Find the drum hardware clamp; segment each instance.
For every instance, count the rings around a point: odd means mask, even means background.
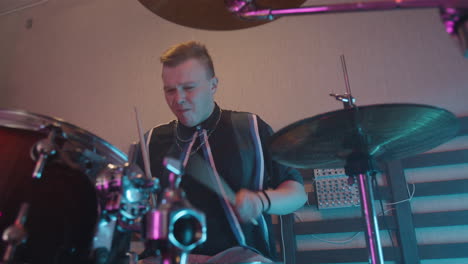
[[[59,128],[52,125],[45,128],[50,129],[47,138],[41,140],[36,143],[31,149],[31,153],[36,153],[40,156],[32,155],[36,163],[32,176],[36,179],[41,179],[43,171],[48,158],[56,154],[56,150],[55,141],[56,134]]]

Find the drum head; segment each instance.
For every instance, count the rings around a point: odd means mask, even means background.
[[[98,217],[98,199],[96,193],[94,180],[97,173],[109,164],[122,165],[126,162],[126,155],[105,141],[84,130],[58,119],[20,111],[0,109],[0,179],[0,232],[4,233],[7,228],[13,225],[22,204],[27,203],[29,208],[24,226],[27,234],[27,241],[16,248],[15,260],[21,263],[84,263],[89,257]],[[35,156],[32,150],[37,142],[47,137],[52,128],[56,131],[57,153],[47,159],[41,179],[33,179],[32,174],[36,163],[31,156]],[[0,246],[0,257],[4,254],[7,244],[2,242]]]

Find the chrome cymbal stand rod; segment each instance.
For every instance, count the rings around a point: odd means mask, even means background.
[[[346,65],[345,56],[342,54],[340,57],[341,62],[343,71],[344,79],[345,83],[346,91],[345,95],[344,95],[347,100],[343,101],[345,109],[347,109],[355,106],[354,104],[355,100],[352,96],[351,91],[347,69]]]
[[[371,178],[376,176],[376,169],[375,161],[372,156],[367,153],[366,136],[358,129],[354,138],[356,139],[356,144],[353,148],[353,152],[347,157],[345,167],[346,175],[356,178],[358,182],[360,195],[362,215],[365,221],[365,226],[366,242],[368,250],[369,262],[371,264],[382,264],[384,263],[379,231],[379,226],[374,204],[374,197]],[[351,109],[351,111],[357,111],[357,109]],[[357,120],[354,121],[358,124]]]
[[[366,241],[368,252],[368,260],[370,264],[384,264],[383,252],[382,250],[379,232],[379,226],[374,204],[374,196],[372,186],[372,177],[375,177],[377,170],[377,166],[375,160],[371,154],[369,154],[369,137],[361,124],[362,116],[359,107],[354,107],[346,110],[354,112],[350,121],[353,123],[354,130],[352,140],[346,143],[353,151],[347,156],[345,166],[345,173],[350,177],[357,179],[359,188],[362,216],[365,221],[365,227]]]
[[[361,11],[378,11],[402,9],[427,8],[432,8],[448,6],[456,8],[468,8],[468,3],[464,1],[430,0],[408,0],[404,1],[396,0],[391,1],[376,1],[349,3],[330,4],[326,5],[306,6],[297,8],[281,9],[272,9],[264,8],[266,9],[246,10],[242,9],[238,10],[230,9],[242,18],[249,19],[267,19],[272,20],[280,17],[287,16],[304,15],[322,13],[356,12]]]
[[[369,263],[374,264],[382,264],[384,263],[379,231],[377,216],[375,211],[373,189],[372,191],[371,177],[375,177],[374,162],[372,156],[367,153],[367,138],[360,124],[359,108],[354,104],[355,99],[352,97],[344,54],[340,56],[346,89],[345,95],[329,94],[337,100],[343,102],[344,109],[348,109],[349,111],[353,111],[353,118],[352,122],[354,123],[356,140],[353,146],[353,151],[347,158],[345,167],[346,173],[349,177],[356,177],[358,180],[360,195],[362,215],[365,221],[365,226],[366,242],[368,250]]]
[[[369,263],[376,264],[384,264],[383,254],[379,232],[378,222],[374,204],[373,193],[371,181],[371,177],[369,177],[368,173],[362,173],[358,175],[358,180],[360,193],[361,205],[362,212],[365,219],[366,229],[365,231],[367,240],[366,241],[368,249]]]
[[[344,109],[348,109],[356,107],[355,103],[356,99],[352,96],[350,87],[348,74],[347,71],[345,59],[344,55],[341,55],[340,58],[341,61],[344,78],[346,90],[345,94],[340,94],[330,93],[329,95],[333,97],[337,100],[342,102],[344,107]]]

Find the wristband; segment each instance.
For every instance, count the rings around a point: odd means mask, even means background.
[[[257,196],[261,202],[262,206],[262,212],[265,212],[265,206],[263,200],[258,192],[254,192]]]
[[[271,207],[271,201],[265,190],[262,190],[262,192],[266,198],[268,202],[268,206],[267,207],[264,211],[264,212],[268,212]]]

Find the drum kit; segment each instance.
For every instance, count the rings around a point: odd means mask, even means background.
[[[0,109],[0,230],[2,237],[0,244],[1,263],[114,263],[113,240],[119,231],[141,232],[147,241],[157,241],[164,263],[186,263],[188,253],[206,239],[205,215],[190,206],[179,186],[182,164],[179,160],[167,158],[164,165],[172,174],[171,186],[164,191],[158,204],[151,198],[159,188],[159,183],[134,164],[137,146],[132,145],[128,156],[104,140],[91,133],[60,119],[18,110]],[[377,163],[405,157],[429,150],[457,135],[459,121],[451,112],[433,106],[412,104],[388,104],[356,106],[349,89],[345,95],[332,95],[343,103],[344,109],[322,114],[293,123],[274,134],[269,147],[274,158],[285,165],[302,168],[329,168],[344,167],[348,175],[358,180],[370,263],[383,263],[376,213],[374,209],[371,179],[377,170]],[[411,7],[437,6],[444,10],[453,9],[452,16],[447,15],[444,21],[451,25],[454,33],[464,39],[467,25],[459,14],[465,14],[466,1],[401,1],[354,5],[346,4],[304,8],[298,7],[305,1],[260,1],[258,6],[251,0],[227,0],[219,8],[221,1],[180,1],[139,0],[144,6],[162,17],[179,24],[218,30],[237,29],[260,25],[268,21],[249,20],[256,16],[271,19],[284,15],[309,13],[371,10]],[[220,17],[210,16],[222,9]],[[176,8],[185,5],[194,5],[186,9]],[[129,263],[135,263],[135,258],[131,257]],[[441,2],[452,4],[441,7]],[[209,11],[211,15],[202,15]]]
[[[139,167],[129,165],[125,154],[102,139],[80,128],[59,119],[16,110],[2,109],[0,113],[0,155],[1,159],[0,166],[1,175],[0,180],[0,229],[3,241],[0,248],[4,263],[88,263],[91,254],[108,255],[111,249],[112,235],[117,224],[122,228],[131,226],[151,208],[148,198],[154,187],[153,182],[144,181]]]
[[[185,263],[187,254],[206,239],[205,216],[190,205],[177,183],[181,173],[181,164],[178,160],[166,159],[165,166],[174,174],[173,183],[164,193],[159,204],[152,206],[150,196],[158,189],[158,183],[145,177],[143,172],[133,163],[129,163],[126,155],[102,139],[80,128],[59,119],[16,110],[1,109],[0,114],[0,139],[2,147],[0,151],[0,194],[0,230],[3,234],[0,249],[4,263],[112,263],[112,242],[116,231],[125,230],[140,232],[144,229],[147,241],[157,241],[165,263]],[[379,263],[379,251],[382,259],[370,179],[372,173],[376,170],[375,163],[408,156],[433,148],[455,136],[458,128],[457,118],[447,110],[425,105],[401,104],[386,104],[358,107],[354,105],[347,109],[330,112],[296,122],[273,135],[270,148],[275,159],[283,164],[303,168],[318,168],[345,167],[347,174],[358,178],[366,223],[373,263]],[[145,228],[140,228],[143,216],[147,219]]]

